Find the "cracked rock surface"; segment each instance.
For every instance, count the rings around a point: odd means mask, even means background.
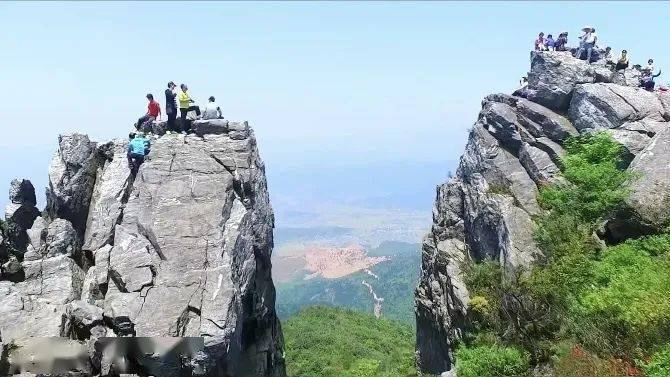
[[[282,332],[275,310],[275,291],[271,276],[270,258],[273,245],[274,216],[269,200],[263,162],[259,156],[254,135],[247,122],[226,122],[224,126],[204,124],[195,135],[167,135],[152,141],[151,152],[135,176],[130,173],[126,158],[126,140],[116,140],[102,144],[91,142],[86,135],[74,134],[59,137],[59,146],[49,170],[46,217],[33,217],[23,232],[25,257],[20,264],[24,275],[20,281],[0,281],[0,329],[3,344],[25,344],[32,336],[63,336],[88,344],[91,374],[104,375],[112,372],[95,347],[96,339],[105,336],[164,337],[204,337],[204,351],[189,362],[191,375],[214,376],[285,376]],[[12,188],[11,197],[34,208],[34,195],[20,191],[29,184],[18,182]]]
[[[528,86],[511,95],[493,94],[484,98],[479,116],[471,131],[457,171],[449,181],[437,187],[431,229],[423,241],[421,278],[415,292],[417,343],[417,363],[422,372],[438,375],[454,369],[454,345],[468,329],[469,321],[468,312],[469,296],[462,272],[464,262],[488,258],[498,262],[507,277],[520,267],[530,265],[540,252],[533,238],[534,217],[542,212],[537,202],[538,188],[546,184],[560,184],[565,182],[560,175],[560,158],[564,151],[562,145],[568,137],[598,130],[608,132],[625,147],[627,168],[644,176],[631,186],[633,192],[623,211],[607,223],[606,241],[611,242],[652,232],[670,222],[670,170],[670,130],[669,123],[670,95],[658,92],[649,92],[635,87],[639,73],[634,68],[619,74],[609,71],[601,61],[589,65],[565,52],[532,52]]]

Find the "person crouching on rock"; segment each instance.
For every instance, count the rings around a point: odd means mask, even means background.
[[[150,93],[145,96],[149,100],[147,113],[139,118],[135,126],[137,130],[143,130],[142,126],[146,123],[150,123],[156,120],[161,114],[160,104],[154,100],[154,96]]]
[[[200,116],[200,108],[194,105],[190,105],[195,102],[190,97],[188,93],[188,88],[186,84],[180,84],[181,91],[178,96],[179,106],[181,115],[182,127],[182,132],[188,132],[190,129],[190,124],[187,119],[187,115],[189,111],[195,111],[197,116]]]
[[[650,73],[646,73],[649,71],[645,70],[643,71],[644,75],[641,80],[640,84],[645,90],[650,91],[654,91],[655,87],[655,83],[654,78],[655,78],[661,75],[661,71],[660,70],[658,74],[654,75],[652,70]]]
[[[553,34],[549,34],[546,39],[545,42],[546,49],[549,51],[555,51],[555,41],[552,35]]]
[[[567,49],[567,45],[568,41],[567,36],[568,38],[568,32],[563,32],[559,34],[558,39],[554,42],[555,51],[566,51]]]
[[[203,112],[202,119],[223,119],[222,112],[219,106],[215,101],[215,96],[210,96],[208,100],[209,102],[205,107]]]
[[[127,150],[127,155],[129,166],[133,175],[136,174],[141,164],[144,162],[145,156],[149,154],[150,150],[150,141],[144,137],[142,133],[135,134],[131,132],[129,135],[129,142]]]

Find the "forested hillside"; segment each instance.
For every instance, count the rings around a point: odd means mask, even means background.
[[[303,310],[285,321],[283,326],[286,348],[287,372],[289,377],[402,377],[417,376],[414,361],[414,334],[410,326],[384,319],[378,319],[371,315],[345,309],[325,307],[312,307]]]

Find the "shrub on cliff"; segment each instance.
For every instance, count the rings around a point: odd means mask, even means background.
[[[603,253],[602,259],[592,264],[594,277],[589,286],[584,288],[581,295],[570,308],[573,331],[585,345],[599,352],[629,358],[646,356],[648,351],[653,351],[670,339],[670,234],[634,240],[609,248]]]
[[[569,181],[569,185],[557,185],[545,187],[541,190],[539,200],[541,205],[552,210],[552,215],[559,215],[570,214],[577,217],[585,223],[595,223],[607,216],[620,207],[629,193],[627,185],[632,178],[632,174],[621,169],[623,147],[608,134],[604,132],[597,132],[568,139],[564,145],[566,153],[561,160],[561,175]]]
[[[545,187],[540,190],[540,203],[548,212],[536,219],[535,239],[544,253],[529,273],[520,272],[502,279],[500,268],[489,262],[480,262],[466,267],[466,283],[477,304],[471,311],[472,330],[479,333],[496,334],[500,344],[515,345],[528,351],[533,363],[546,362],[555,352],[555,344],[561,340],[576,341],[605,360],[621,358],[625,364],[649,355],[670,339],[670,235],[660,235],[629,241],[616,246],[605,246],[595,235],[595,230],[621,206],[629,193],[628,185],[635,176],[621,169],[622,147],[606,133],[592,133],[566,141],[566,154],[562,159],[562,174],[567,180],[567,184]],[[465,340],[470,345],[476,344],[477,333]]]
[[[644,369],[646,377],[665,377],[670,376],[670,343],[669,343],[659,351],[653,355],[650,361],[644,365],[643,369]]]
[[[530,370],[530,359],[527,353],[516,348],[497,346],[494,345],[488,346],[483,345],[470,348],[466,347],[459,348],[456,353],[457,364],[456,367],[458,377],[526,377],[531,375]]]
[[[344,309],[325,307],[310,307],[289,318],[283,325],[288,375],[292,377],[363,377],[367,376],[400,377],[416,376],[414,364],[414,335],[411,327],[400,323],[384,319],[378,319],[371,315]]]

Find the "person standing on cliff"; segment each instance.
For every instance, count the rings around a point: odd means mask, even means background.
[[[575,57],[581,60],[581,55],[585,50],[587,55],[586,60],[590,65],[591,61],[591,58],[593,50],[597,42],[597,36],[595,32],[595,29],[589,26],[587,26],[582,29],[584,33],[581,37],[580,47],[577,52]]]
[[[534,45],[534,49],[537,51],[544,51],[547,49],[546,46],[546,41],[544,37],[544,32],[540,32],[537,39],[535,40]]]
[[[193,105],[191,104],[195,102],[190,97],[188,93],[188,89],[187,85],[182,83],[180,86],[181,90],[178,96],[179,106],[181,115],[182,127],[182,132],[188,132],[190,129],[190,124],[187,119],[187,115],[189,111],[195,111],[197,116],[200,116],[200,110],[198,106]]]
[[[171,80],[167,85],[168,88],[165,90],[166,104],[166,113],[168,118],[167,123],[166,129],[166,133],[170,134],[173,132],[179,132],[176,128],[176,118],[177,114],[176,97],[176,85]]]
[[[139,130],[142,128],[143,124],[152,122],[156,120],[161,114],[160,104],[154,100],[154,96],[150,93],[145,96],[149,100],[147,113],[139,118],[135,126]]]

